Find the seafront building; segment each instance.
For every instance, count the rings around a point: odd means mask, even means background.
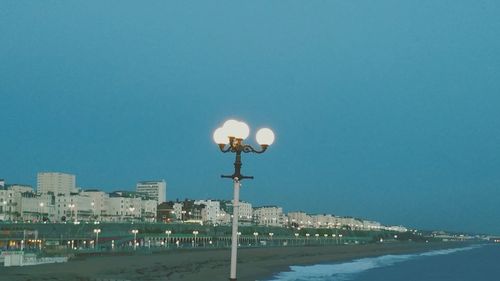
[[[37,174],[37,192],[41,194],[46,193],[52,193],[55,195],[64,194],[77,193],[78,191],[76,187],[76,177],[75,175],[57,172],[41,172]]]
[[[94,220],[116,222],[145,221],[152,222],[156,221],[157,205],[158,198],[151,198],[145,193],[118,191],[109,194],[97,189],[82,190],[76,187],[76,175],[54,172],[37,173],[37,191],[28,185],[8,184],[3,180],[0,189],[0,220],[17,221],[49,221],[53,222],[80,221],[90,221]]]
[[[253,207],[251,203],[244,201],[240,201],[239,203],[239,207],[238,214],[239,212],[239,217],[238,221],[243,225],[253,224]],[[225,201],[221,201],[221,207],[224,212],[229,216],[229,218],[232,216],[233,212],[233,200],[230,201],[226,200]],[[225,217],[224,220],[225,222]]]
[[[284,226],[287,219],[283,212],[282,207],[274,206],[264,206],[260,207],[253,208],[253,217],[254,221],[257,225],[281,227]]]
[[[165,180],[162,180],[158,181],[141,181],[137,183],[136,188],[136,192],[144,194],[153,199],[157,201],[157,205],[159,205],[164,202],[166,201],[166,184]]]
[[[91,221],[114,222],[140,222],[187,223],[205,225],[230,225],[233,212],[233,202],[228,200],[215,200],[207,199],[176,201],[166,201],[166,184],[165,180],[157,181],[141,181],[136,184],[136,191],[116,191],[109,193],[99,190],[99,188],[83,189],[77,187],[75,175],[57,172],[43,172],[37,174],[37,187],[36,192],[30,185],[16,184],[7,184],[5,180],[0,179],[0,221],[33,221],[68,222]],[[293,211],[285,214],[281,206],[263,206],[254,208],[250,202],[241,201],[239,207],[239,216],[238,221],[240,225],[254,225],[274,227],[332,229],[338,229],[368,231],[386,230],[398,232],[406,232],[408,228],[401,226],[383,226],[380,222],[350,217],[344,217],[331,214],[309,214],[303,211]]]

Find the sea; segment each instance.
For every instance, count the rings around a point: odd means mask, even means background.
[[[500,281],[500,244],[486,244],[484,245],[475,245],[451,249],[430,251],[422,253],[412,254],[390,255],[358,259],[350,261],[330,264],[326,263],[307,266],[291,266],[289,272],[280,272],[268,281]]]

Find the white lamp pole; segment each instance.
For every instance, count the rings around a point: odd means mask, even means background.
[[[240,181],[244,179],[252,179],[253,177],[241,175],[241,168],[242,164],[241,159],[241,153],[263,153],[274,141],[274,134],[270,129],[266,128],[261,129],[256,133],[256,138],[261,148],[259,151],[249,145],[242,142],[249,136],[250,130],[246,123],[234,120],[228,120],[220,127],[214,131],[213,138],[215,142],[219,145],[220,150],[224,153],[231,152],[236,154],[236,158],[234,164],[235,169],[233,174],[228,176],[221,176],[224,178],[231,178],[233,182],[234,193],[233,206],[232,235],[231,252],[230,279],[232,281],[236,281],[236,269],[237,257],[238,233],[239,199]]]
[[[44,203],[42,202],[39,203],[40,209],[40,222],[43,222],[43,211]]]
[[[166,245],[168,249],[169,246],[170,234],[172,233],[171,230],[166,230],[165,232],[167,235],[167,242]]]
[[[132,232],[134,235],[134,250],[136,250],[137,243],[137,239],[136,239],[138,231],[137,229],[133,229]]]
[[[99,234],[101,231],[101,229],[94,229],[94,233],[96,234],[96,239],[95,248],[99,249],[98,248],[98,244]]]
[[[197,246],[197,242],[196,241],[197,235],[199,232],[195,230],[194,232],[193,230],[194,238],[194,245],[192,246],[196,247]]]

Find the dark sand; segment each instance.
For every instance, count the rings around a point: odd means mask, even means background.
[[[77,258],[67,263],[20,267],[0,268],[0,280],[16,281],[21,280],[63,280],[67,281],[76,280],[108,281],[141,280],[182,280],[189,281],[210,280],[228,280],[230,249],[215,249],[207,250],[197,249],[195,250],[174,250],[152,254],[141,254],[122,256],[108,256]],[[238,258],[238,280],[245,281],[263,280],[272,277],[274,273],[288,270],[290,265],[301,265],[349,260],[363,257],[426,251],[444,248],[460,247],[460,244],[444,243],[396,243],[388,244],[294,247],[270,248],[239,249]]]

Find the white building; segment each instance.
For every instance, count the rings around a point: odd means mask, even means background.
[[[158,205],[166,201],[166,184],[165,180],[160,180],[162,181],[144,181],[138,182],[136,186],[136,190],[138,193],[142,193],[148,196],[148,197],[156,200]]]
[[[34,193],[30,193],[26,192],[21,194],[21,198],[19,206],[20,214],[22,220],[27,221],[42,221],[42,205],[39,197]]]
[[[209,222],[207,223],[217,224],[221,213],[220,205],[220,201],[208,200],[197,200],[193,203],[196,205],[204,205],[204,207],[201,214],[203,223],[204,222]]]
[[[400,232],[404,233],[402,232],[406,232],[409,230],[406,227],[402,226],[387,226],[389,227],[384,227],[385,230],[392,231]]]
[[[55,197],[55,221],[84,221],[91,220],[93,213],[92,199],[88,196],[79,194],[73,194],[65,195],[61,194]]]
[[[273,206],[265,206],[261,207],[254,208],[253,212],[253,216],[255,223],[259,225],[272,226],[283,226],[285,221],[286,216],[284,216],[283,211],[281,207]]]
[[[251,223],[253,220],[253,208],[251,203],[243,201],[239,201],[238,219],[239,223],[245,224],[246,223]],[[230,215],[234,214],[233,213],[233,200],[229,201],[223,201],[223,208],[226,213]]]
[[[369,230],[371,231],[376,230],[380,230],[382,227],[381,223],[374,221],[363,220],[363,229],[365,230]]]
[[[293,226],[298,227],[307,227],[311,225],[312,225],[312,218],[307,213],[299,211],[295,212],[289,212],[288,215],[288,223]]]
[[[109,198],[106,199],[106,216],[103,216],[103,220],[110,221],[133,221],[141,218],[142,208],[142,197],[136,197],[133,193],[127,192],[123,192],[119,191],[109,194]],[[156,200],[153,201],[156,202]]]
[[[19,206],[20,198],[20,193],[11,190],[5,189],[0,189],[0,220],[16,220],[20,215],[20,210]]]
[[[42,172],[37,174],[37,192],[42,194],[51,192],[55,195],[62,194],[66,194],[74,193],[78,192],[76,185],[76,179],[75,175],[63,173],[55,172]]]
[[[140,201],[141,205],[141,209],[140,218],[141,218],[145,221],[151,222],[155,222],[156,221],[157,207],[157,201],[152,199],[143,199]]]
[[[317,214],[315,215],[311,215],[312,222],[312,226],[316,228],[331,228],[335,227],[335,221],[334,216],[333,216],[329,214]]]
[[[175,216],[177,220],[182,220],[182,215],[183,203],[181,202],[177,202],[173,204],[173,211]]]
[[[8,190],[14,190],[12,191],[21,193],[28,192],[33,193],[34,191],[33,187],[29,185],[15,184],[11,184],[13,185],[8,185]]]
[[[109,194],[106,193],[97,189],[88,189],[80,193],[81,194],[83,195],[91,198],[92,214],[93,218],[97,220],[101,220],[101,217],[106,216],[108,208],[107,208],[106,204],[109,197]]]

